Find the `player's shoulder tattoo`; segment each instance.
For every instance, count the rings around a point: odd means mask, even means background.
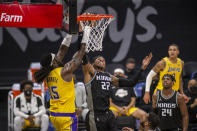
[[[165,68],[166,62],[163,60],[161,60],[157,62],[153,69],[157,72],[158,72],[164,69]]]

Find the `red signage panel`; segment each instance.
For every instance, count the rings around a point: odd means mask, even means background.
[[[62,28],[63,9],[61,4],[20,4],[17,2],[15,2],[11,4],[0,4],[0,27],[24,27],[43,28]]]

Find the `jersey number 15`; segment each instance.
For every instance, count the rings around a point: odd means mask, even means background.
[[[59,96],[57,90],[57,86],[53,86],[49,87],[50,91],[49,90],[50,96],[50,98],[53,99],[59,99]]]

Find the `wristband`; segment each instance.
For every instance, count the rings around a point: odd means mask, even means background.
[[[65,38],[63,40],[61,44],[66,46],[69,47],[72,39],[72,35],[68,34],[67,34]]]
[[[89,60],[88,55],[86,53],[83,57],[82,61],[82,65],[84,65],[88,64]]]
[[[83,34],[83,37],[81,43],[88,43],[90,33],[91,29],[91,27],[87,26],[85,26]]]

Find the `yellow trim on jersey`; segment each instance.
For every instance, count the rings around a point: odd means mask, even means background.
[[[139,109],[137,107],[133,107],[131,108],[130,108],[126,115],[129,116],[135,112],[135,111]],[[112,106],[111,105],[109,109],[118,113],[118,116],[122,116],[116,108]]]
[[[51,112],[60,113],[74,113],[75,111],[75,94],[74,81],[73,79],[69,82],[64,81],[61,76],[61,71],[63,67],[58,67],[60,68],[54,68],[56,69],[52,70],[48,76],[45,81],[46,81],[47,86],[49,90],[50,96],[50,110]]]
[[[158,90],[162,90],[163,88],[162,79],[165,74],[170,74],[175,76],[176,83],[175,81],[174,84],[172,88],[174,90],[178,91],[180,87],[180,78],[182,71],[182,62],[180,58],[177,58],[177,63],[175,64],[171,62],[168,58],[169,57],[166,57],[162,59],[166,62],[166,64],[165,69],[162,71],[160,71],[160,76],[158,84],[155,90],[160,89]]]

